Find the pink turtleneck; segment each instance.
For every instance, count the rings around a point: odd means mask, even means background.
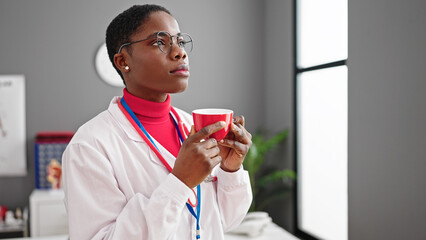
[[[170,95],[168,95],[166,101],[161,103],[149,101],[135,96],[128,92],[125,87],[123,91],[123,96],[126,102],[142,124],[149,134],[154,138],[173,155],[177,157],[180,147],[180,143],[176,129],[172,118],[170,114],[171,107],[170,103],[171,103]]]

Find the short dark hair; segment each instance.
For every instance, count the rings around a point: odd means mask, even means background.
[[[135,5],[121,13],[113,19],[107,28],[106,33],[106,38],[105,40],[107,48],[109,58],[113,65],[116,70],[124,81],[123,77],[120,70],[115,66],[114,61],[114,55],[117,53],[120,46],[125,43],[130,42],[130,37],[135,33],[140,30],[140,28],[146,21],[150,15],[155,12],[162,11],[172,15],[167,9],[161,6],[157,5],[149,4],[143,5]]]

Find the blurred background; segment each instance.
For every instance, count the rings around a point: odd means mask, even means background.
[[[363,239],[426,239],[426,177],[424,173],[426,169],[426,69],[423,65],[426,54],[426,32],[423,25],[426,21],[426,2],[419,0],[404,2],[396,0],[381,0],[375,1],[349,1],[348,11],[348,238],[352,240]],[[194,49],[190,55],[191,76],[188,89],[184,93],[172,95],[172,104],[189,112],[197,108],[216,107],[233,109],[236,114],[245,116],[247,129],[253,133],[263,129],[273,133],[289,128],[290,136],[269,159],[279,168],[295,168],[294,118],[295,114],[294,87],[295,70],[294,61],[294,2],[290,0],[232,0],[200,1],[190,0],[172,1],[151,1],[170,10],[179,23],[181,31],[191,34],[194,40]],[[107,108],[112,97],[122,95],[122,88],[108,85],[98,76],[95,67],[95,54],[104,41],[106,27],[115,16],[132,5],[147,3],[143,1],[82,0],[66,1],[44,0],[29,1],[21,0],[0,0],[0,75],[21,74],[25,76],[27,175],[20,177],[0,177],[0,204],[12,209],[29,206],[29,197],[35,186],[34,139],[38,131],[76,131],[78,127]],[[294,196],[274,202],[266,208],[275,223],[291,232],[296,232],[296,205]]]

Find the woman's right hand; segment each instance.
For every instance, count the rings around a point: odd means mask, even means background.
[[[171,173],[173,174],[190,188],[193,188],[202,182],[211,172],[214,167],[221,162],[220,152],[217,141],[213,138],[208,138],[211,134],[216,132],[225,127],[225,122],[221,121],[205,127],[196,133],[194,128],[192,125],[191,131],[188,138],[183,142],[173,169]],[[206,139],[205,142],[201,140]]]

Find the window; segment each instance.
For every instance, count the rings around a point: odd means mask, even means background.
[[[348,49],[347,45],[347,0],[294,0],[295,29],[295,100],[296,152],[296,169],[298,176],[296,191],[296,229],[298,234],[307,239],[348,240],[348,185],[347,181],[348,151],[348,71],[346,63]]]

